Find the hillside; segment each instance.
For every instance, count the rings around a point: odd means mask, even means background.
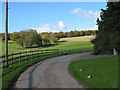
[[[89,41],[95,37],[96,36],[81,36],[83,37],[78,37],[66,38],[62,38],[58,41],[68,41],[66,42],[60,42],[56,44],[50,45],[52,46],[44,47],[39,47],[27,48],[23,48],[18,44],[14,41],[10,40],[8,41],[8,45],[9,53],[8,51],[9,54],[13,52],[14,53],[26,51],[39,49],[43,50],[42,49],[46,50],[44,49],[59,49],[66,50],[70,50],[78,52],[78,51],[81,52],[88,50],[86,51],[92,51],[93,49],[93,44],[89,42]],[[5,52],[5,45],[4,41],[3,43],[0,42],[1,45],[2,43],[2,53],[3,55]],[[83,41],[85,42],[82,42]]]

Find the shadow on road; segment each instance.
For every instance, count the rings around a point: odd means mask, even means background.
[[[41,63],[37,64],[29,73],[29,79],[28,88],[33,88],[33,74],[35,70],[39,65],[43,63],[42,61]]]

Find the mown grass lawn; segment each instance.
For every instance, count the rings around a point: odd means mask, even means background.
[[[86,87],[91,88],[118,88],[118,56],[108,56],[110,57],[106,57],[93,59],[82,60],[73,62],[69,65],[69,71],[72,75],[75,78],[82,84]],[[89,79],[87,78],[90,75],[93,77]],[[80,69],[82,69],[81,73],[80,70]]]

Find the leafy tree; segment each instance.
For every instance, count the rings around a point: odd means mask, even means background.
[[[73,31],[70,31],[70,37],[74,37],[75,36]]]
[[[35,42],[38,46],[42,46],[42,39],[40,34],[37,34],[36,41]]]
[[[2,42],[6,41],[5,40],[5,35],[6,34],[2,33]]]
[[[10,38],[12,34],[13,33],[8,33],[8,40],[11,40],[11,38]]]
[[[11,34],[10,38],[11,40],[16,41],[19,37],[19,33],[17,32],[15,32]]]
[[[64,33],[62,32],[63,31],[59,32],[59,37],[62,38],[64,37]]]
[[[67,32],[65,32],[65,37],[67,37]]]
[[[85,36],[85,32],[84,31],[80,31],[80,36]]]
[[[25,47],[23,46],[27,47],[25,48],[32,47],[32,45],[37,44],[35,45],[42,46],[42,39],[40,34],[38,34],[36,30],[30,29],[25,31],[21,31],[17,34],[19,35],[17,40],[16,41],[20,46]]]
[[[51,33],[53,32],[49,32],[49,35],[53,34]]]
[[[27,31],[28,36],[27,34],[26,38],[28,39],[28,44],[29,42],[30,47],[33,47],[31,46],[37,43],[37,37],[38,39],[37,32],[38,31],[31,29]]]
[[[86,37],[87,36],[92,35],[94,35],[93,31],[91,30],[89,30],[85,32]]]
[[[2,42],[5,41],[5,33],[1,33]],[[8,33],[8,40],[12,40],[10,39],[11,33]]]
[[[16,42],[21,46],[24,47],[24,44],[25,40],[24,42],[25,38],[25,34],[26,36],[25,31],[20,31],[19,33],[19,37]]]
[[[67,32],[67,37],[71,37],[70,32]]]
[[[50,42],[53,43],[57,43],[59,39],[58,36],[59,35],[51,34],[50,37]]]
[[[80,32],[76,30],[74,32],[75,37],[76,36],[80,36]]]
[[[42,38],[43,43],[45,46],[51,43],[50,42],[49,40],[50,38],[49,34],[45,33],[47,34],[44,34],[44,36]]]

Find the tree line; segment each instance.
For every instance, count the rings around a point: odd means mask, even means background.
[[[37,33],[37,31],[32,29],[28,29],[30,30],[20,31],[21,32],[8,33],[8,40],[12,40],[17,42],[20,46],[28,48],[29,47],[33,47],[31,46],[36,45],[40,47],[42,46],[46,46],[50,45],[54,43],[57,43],[60,38],[71,37],[83,36],[94,35],[98,32],[93,30],[83,31],[78,31],[76,30],[68,32],[61,32],[63,31],[59,32],[54,32],[56,33],[51,32],[47,32]],[[5,33],[1,33],[2,35],[2,41],[6,40],[5,39]]]
[[[96,37],[92,42],[94,45],[94,50],[95,54],[115,54],[116,51],[116,54],[120,54],[120,1],[118,2],[107,2],[107,9],[105,10],[101,9],[101,11],[102,11],[100,15],[101,15],[100,18],[101,16],[101,20],[98,19],[97,22],[99,31],[97,33]]]

